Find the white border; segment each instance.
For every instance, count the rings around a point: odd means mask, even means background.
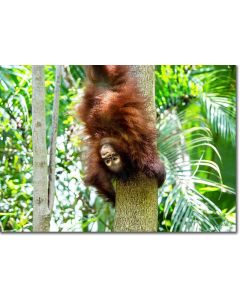
[[[86,234],[51,234],[47,235],[35,234],[0,234],[0,274],[1,298],[16,299],[96,299],[196,299],[237,299],[239,292],[238,286],[240,265],[239,234],[137,234]],[[61,1],[50,1],[14,0],[1,2],[1,14],[0,21],[1,35],[0,64],[164,64],[239,64],[239,14],[238,1],[205,1],[162,1],[158,0],[138,1],[79,1],[75,0]]]

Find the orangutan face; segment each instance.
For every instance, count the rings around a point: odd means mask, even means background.
[[[122,163],[120,155],[117,153],[111,144],[103,144],[100,151],[101,158],[102,158],[105,164],[111,171],[116,173],[120,171],[122,168]]]

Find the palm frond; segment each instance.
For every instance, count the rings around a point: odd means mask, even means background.
[[[235,144],[236,138],[236,103],[234,99],[232,99],[221,97],[215,94],[203,93],[200,99],[203,105],[204,112],[212,127],[215,132],[220,134],[225,140],[231,140],[233,144]]]
[[[209,122],[213,131],[222,136],[226,140],[230,140],[234,145],[236,140],[236,66],[225,66],[221,66],[203,67],[197,70],[191,72],[190,79],[197,85],[201,87],[201,90],[198,96],[199,101],[204,114]]]
[[[224,219],[221,210],[206,196],[199,192],[202,186],[207,189],[212,189],[217,190],[221,193],[225,192],[234,193],[234,191],[223,184],[219,167],[217,163],[204,158],[206,148],[210,148],[220,157],[218,151],[212,144],[212,138],[211,131],[202,122],[200,126],[195,126],[191,128],[183,129],[183,123],[188,121],[183,116],[183,111],[178,115],[175,110],[171,110],[162,115],[159,130],[161,133],[158,140],[158,147],[167,169],[167,178],[159,196],[160,204],[164,204],[164,218],[167,219],[171,214],[171,224],[170,231],[203,231],[207,232],[214,231],[221,231],[221,224]],[[199,159],[191,159],[189,153],[201,149]],[[204,172],[216,176],[211,179],[201,176]]]

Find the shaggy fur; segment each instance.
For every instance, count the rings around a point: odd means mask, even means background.
[[[77,111],[80,118],[85,124],[85,133],[88,137],[89,151],[85,183],[95,187],[107,200],[115,202],[115,192],[111,181],[114,176],[121,180],[127,180],[136,173],[140,171],[144,173],[149,177],[155,177],[158,183],[158,187],[162,185],[165,179],[165,169],[163,163],[159,160],[156,145],[156,131],[148,117],[146,109],[146,100],[139,92],[136,82],[129,73],[129,69],[127,66],[113,65],[99,65],[86,67],[87,77],[85,92]],[[124,168],[117,174],[113,174],[107,167],[101,159],[100,152],[101,145],[105,143],[110,143],[119,154],[123,162]]]

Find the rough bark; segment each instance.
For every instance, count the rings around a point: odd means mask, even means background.
[[[114,224],[114,232],[156,232],[157,230],[158,219],[157,186],[156,180],[148,178],[143,174],[138,174],[135,179],[125,183],[117,181],[116,184],[116,208]],[[154,96],[155,88],[154,84],[155,80],[154,75],[154,66],[131,66],[132,73],[137,79],[138,84],[141,91],[149,100],[148,110],[153,122],[155,122],[155,113]]]
[[[47,158],[46,133],[45,108],[45,94],[44,71],[44,66],[32,66],[32,86],[33,90],[32,101],[32,128],[33,150],[33,232],[44,232],[49,231],[50,219],[50,211],[48,207],[48,181]]]
[[[50,147],[49,169],[49,181],[48,198],[49,196],[48,202],[50,211],[52,211],[53,206],[54,202],[55,190],[55,167],[56,147],[56,143],[58,127],[59,106],[60,90],[61,78],[62,70],[62,66],[56,66],[55,90],[54,93],[53,111],[52,120],[52,129]]]

